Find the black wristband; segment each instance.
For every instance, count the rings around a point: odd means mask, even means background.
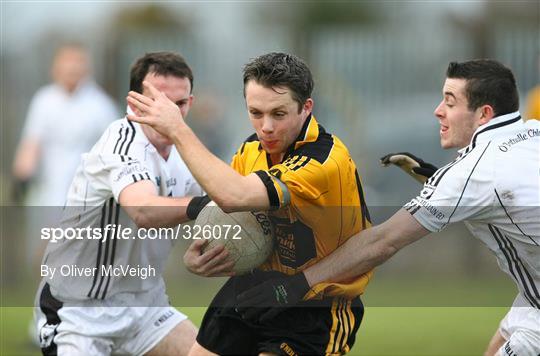
[[[204,207],[211,201],[210,197],[208,195],[204,195],[204,196],[192,198],[187,207],[186,212],[186,214],[190,220],[195,220]]]

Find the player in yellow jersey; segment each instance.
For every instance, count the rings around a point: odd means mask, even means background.
[[[250,120],[256,132],[241,145],[229,166],[214,156],[204,147],[184,121],[178,108],[156,89],[147,84],[152,93],[152,99],[131,91],[128,101],[136,114],[128,117],[133,121],[148,124],[172,139],[190,170],[210,197],[225,211],[269,210],[276,225],[277,246],[274,253],[260,269],[251,274],[231,277],[217,294],[205,315],[192,355],[227,354],[293,355],[298,354],[342,354],[350,350],[355,340],[355,335],[363,316],[363,306],[359,297],[364,291],[373,271],[340,283],[323,283],[309,287],[301,271],[331,253],[353,235],[371,226],[358,173],[346,147],[337,137],[326,132],[312,113],[314,103],[312,98],[313,82],[310,70],[302,60],[286,53],[269,53],[253,60],[244,67],[244,93]],[[185,262],[189,269],[201,275],[220,275],[229,273],[226,251],[212,257],[201,253],[202,242],[194,242],[186,253]],[[263,302],[245,303],[242,293],[257,285],[265,285],[267,292]],[[189,204],[188,210],[193,218],[208,199],[202,199]]]

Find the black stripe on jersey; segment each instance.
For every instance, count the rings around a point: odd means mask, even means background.
[[[115,238],[114,237],[112,244],[112,249],[111,256],[109,264],[110,266],[114,267],[114,262],[116,250],[117,239]],[[114,222],[116,229],[115,227],[115,232],[118,227],[120,206],[119,204],[115,204],[115,217]],[[101,299],[105,299],[106,295],[109,285],[111,277],[110,273],[107,277],[107,281],[101,297]],[[113,238],[115,234],[113,232]]]
[[[130,131],[130,129],[127,125],[125,128],[125,133],[124,138],[117,152],[114,152],[120,154],[123,152],[123,148],[126,143],[127,142]],[[122,157],[123,159],[123,156]]]
[[[446,224],[450,223],[451,218],[454,214],[457,209],[465,191],[467,187],[469,181],[475,169],[483,156],[487,149],[490,145],[491,141],[486,146],[484,150],[473,167],[464,185],[463,189],[457,202],[455,207],[450,215]]]
[[[145,173],[147,179],[150,180],[152,180],[148,172]]]
[[[516,117],[516,118],[501,122],[497,124],[487,127],[484,129],[478,132],[473,136],[472,141],[472,148],[474,148],[476,144],[476,140],[479,135],[487,131],[509,125],[518,121],[521,119],[521,116]]]
[[[505,212],[505,213],[511,222],[522,234],[522,235],[528,237],[536,246],[540,246],[539,245],[531,236],[526,234],[513,220],[509,214],[506,208],[503,204],[498,193],[496,189],[494,189],[496,196],[501,206]]]
[[[362,229],[366,229],[366,219],[371,224],[371,220],[368,208],[365,199],[359,175],[357,170],[355,168],[355,175],[360,204],[362,216]]]
[[[467,156],[467,154],[471,152],[471,147],[470,145],[461,153],[460,153],[458,157],[453,160],[453,161],[437,170],[433,176],[428,179],[426,183],[435,187],[436,187],[444,175],[448,170]]]
[[[136,174],[132,174],[132,178],[134,183],[136,183],[138,180],[135,175]]]
[[[312,158],[307,157],[303,157],[303,161],[297,164],[292,168],[291,169],[292,171],[296,171],[303,167],[307,165],[311,159]]]
[[[94,273],[94,276],[92,285],[87,295],[89,297],[91,297],[93,291],[97,281],[97,278],[101,259],[102,249],[102,243],[100,239],[97,243],[98,243],[98,250],[96,262],[96,273]],[[104,228],[107,210],[108,202],[110,201],[106,201],[103,205],[101,214],[100,227],[102,234],[104,230]]]
[[[113,149],[113,153],[115,153],[119,143],[121,141],[122,137],[122,131],[123,127],[121,126],[118,132],[119,136]]]
[[[268,172],[261,170],[253,172],[261,179],[261,180],[265,186],[267,191],[270,204],[271,209],[277,209],[281,206],[280,205],[279,195],[272,179]]]
[[[516,282],[520,282],[517,276],[516,275],[516,268],[512,262],[507,250],[503,246],[491,224],[488,224],[488,227],[498,246],[505,258],[509,269]],[[528,295],[525,295],[526,299],[531,303],[531,302]],[[520,277],[522,277],[521,274]]]
[[[106,229],[106,233],[103,238],[99,243],[105,243],[105,247],[104,256],[100,265],[104,267],[108,259],[111,242],[112,239],[109,238],[109,233],[112,232],[110,227],[109,229]],[[107,225],[112,226],[112,221],[114,202],[114,198],[109,198],[108,214]],[[93,297],[97,299],[101,291],[105,277],[102,272],[104,272],[99,270],[95,272],[101,275],[99,284],[97,289]]]
[[[540,304],[535,299],[531,292],[518,262],[519,260],[527,275],[530,282],[538,294],[533,281],[528,272],[523,265],[517,254],[517,252],[511,243],[509,239],[505,239],[503,235],[498,228],[490,224],[487,225],[489,229],[505,257],[511,273],[515,280],[517,282],[521,281],[521,285],[525,291],[525,297],[532,306],[540,309]],[[515,270],[519,276],[519,279],[514,271]]]
[[[127,120],[129,125],[130,125],[131,129],[131,136],[130,141],[129,141],[123,154],[126,155],[128,155],[129,151],[129,149],[134,139],[135,135],[135,131],[136,131],[133,123],[129,120]]]
[[[413,215],[421,208],[420,204],[417,201],[413,200],[408,203],[404,207],[406,211]]]
[[[332,135],[327,133],[323,127],[319,124],[319,135],[316,141],[306,143],[297,149],[290,153],[294,155],[306,156],[315,160],[322,164],[327,160],[334,145],[334,140]]]
[[[144,174],[139,174],[140,178],[140,180],[144,180],[146,178],[142,175]]]
[[[528,292],[534,294],[531,297],[534,303],[533,305],[540,310],[540,294],[531,275],[523,263],[519,256],[515,247],[509,238],[504,234],[495,226],[493,226],[495,230],[499,235],[499,237],[505,241],[510,248],[509,250],[511,255],[517,260],[516,265],[521,267],[530,285],[530,289],[532,290]],[[527,283],[525,281],[524,286],[527,287]]]
[[[292,169],[295,164],[303,157],[299,155],[286,160],[284,163],[284,164],[288,169]]]

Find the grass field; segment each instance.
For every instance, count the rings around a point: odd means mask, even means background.
[[[372,307],[366,309],[364,321],[357,335],[357,341],[350,355],[474,355],[480,355],[508,308],[502,307]],[[28,339],[28,323],[32,314],[32,309],[27,307],[10,307],[1,309],[0,334],[1,345],[0,350],[0,355],[40,355],[39,350],[32,346]],[[181,308],[196,324],[200,323],[205,308],[200,307]]]

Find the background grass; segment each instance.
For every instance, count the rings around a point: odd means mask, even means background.
[[[350,354],[351,355],[481,355],[498,324],[508,309],[504,307],[372,307],[366,309],[365,318],[357,334],[357,341]],[[3,307],[1,311],[1,342],[0,355],[40,355],[39,350],[30,343],[28,336],[28,322],[32,314],[32,308],[26,307]],[[205,307],[189,307],[181,309],[198,325],[205,311]]]

